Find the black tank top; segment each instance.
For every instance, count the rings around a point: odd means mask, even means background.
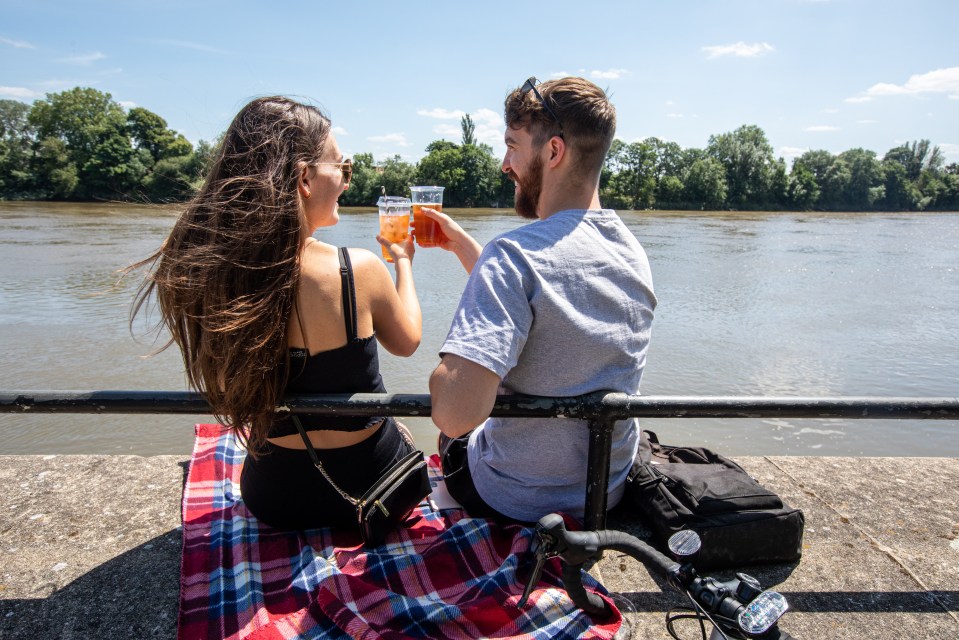
[[[347,341],[344,346],[310,355],[301,316],[297,308],[296,313],[306,348],[289,348],[290,372],[286,393],[340,394],[345,393],[384,393],[386,389],[379,371],[377,343],[374,335],[364,338],[357,338],[357,312],[352,265],[346,248],[342,247],[338,250],[342,288],[342,295]],[[342,431],[359,431],[370,427],[381,421],[384,417],[353,417],[300,415],[301,421],[307,431],[329,430]],[[268,437],[274,438],[298,433],[289,416],[275,420]]]

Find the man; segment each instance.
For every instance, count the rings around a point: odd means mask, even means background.
[[[585,424],[570,420],[489,418],[497,393],[518,393],[542,396],[572,396],[605,389],[635,394],[639,391],[656,301],[647,257],[641,245],[613,211],[601,209],[598,190],[601,169],[615,132],[615,110],[599,87],[582,78],[566,78],[538,84],[533,78],[505,98],[506,148],[502,169],[515,183],[515,205],[518,215],[537,221],[501,235],[482,248],[445,214],[430,212],[449,237],[443,247],[454,252],[471,274],[430,381],[433,420],[441,431],[440,447],[448,490],[473,516],[530,522],[556,510],[583,517],[589,432]],[[619,421],[614,430],[608,501],[610,508],[619,502],[638,442],[636,419]]]

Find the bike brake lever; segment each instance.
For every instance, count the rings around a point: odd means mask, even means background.
[[[526,604],[535,586],[539,581],[546,560],[549,556],[553,543],[551,537],[545,535],[541,532],[537,530],[531,546],[531,551],[535,552],[535,564],[532,572],[526,584],[522,595],[517,604],[517,608],[523,608]]]

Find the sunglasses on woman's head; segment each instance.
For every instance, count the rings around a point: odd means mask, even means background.
[[[529,77],[520,89],[520,94],[525,97],[526,94],[532,91],[536,97],[558,125],[560,130],[559,137],[563,138],[563,126],[562,122],[544,98],[536,88],[539,82],[535,77]]]

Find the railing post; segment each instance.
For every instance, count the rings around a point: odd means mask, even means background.
[[[589,531],[605,529],[608,498],[608,488],[612,441],[612,435],[615,422],[614,418],[601,418],[588,420],[589,442],[587,466],[587,484],[584,509],[584,530]]]

